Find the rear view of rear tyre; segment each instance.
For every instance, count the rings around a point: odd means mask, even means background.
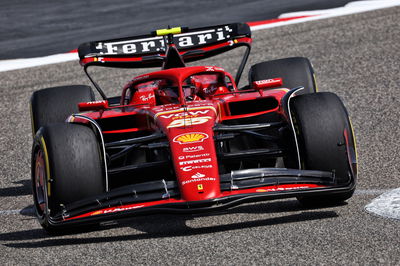
[[[35,136],[32,153],[32,178],[34,205],[41,225],[50,232],[62,230],[61,226],[56,228],[52,222],[52,217],[60,214],[62,210],[63,205],[82,199],[100,194],[105,192],[105,183],[104,174],[98,144],[96,137],[91,129],[83,125],[63,123],[58,123],[42,127]]]
[[[299,197],[298,200],[305,205],[326,205],[337,204],[351,197],[355,188],[355,181],[357,173],[357,162],[355,141],[351,124],[346,110],[339,97],[332,93],[324,92],[320,93],[302,95],[294,97],[291,106],[292,115],[298,138],[301,162],[303,169],[314,170],[331,171],[335,173],[336,185],[351,188],[347,191],[323,196],[315,196]]]
[[[31,99],[31,109],[32,131],[34,136],[39,128],[48,124],[64,122],[68,117],[70,115],[78,112],[78,103],[92,101],[94,100],[94,95],[92,90],[89,86],[81,85],[73,85],[67,86],[54,87],[40,90],[33,93]]]
[[[305,88],[297,94],[304,94],[317,92],[317,87],[313,68],[310,62],[307,58],[301,57],[294,57],[292,58],[287,58],[269,61],[256,64],[251,67],[249,74],[249,79],[250,85],[255,81],[276,78],[283,78],[283,87],[291,89],[302,86]]]

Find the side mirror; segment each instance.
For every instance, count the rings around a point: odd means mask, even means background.
[[[101,101],[83,102],[78,104],[79,111],[96,111],[103,110],[109,108],[108,103],[106,100],[99,100]]]
[[[270,79],[255,81],[251,84],[253,89],[260,90],[266,89],[269,88],[273,88],[278,87],[283,85],[283,79],[281,78],[272,78],[274,79]]]

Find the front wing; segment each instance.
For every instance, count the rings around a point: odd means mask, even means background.
[[[78,225],[112,221],[118,219],[140,215],[166,213],[179,214],[187,214],[211,212],[229,208],[243,203],[303,196],[332,195],[340,193],[352,192],[355,188],[355,178],[349,174],[349,181],[345,184],[338,185],[333,172],[279,168],[259,168],[233,171],[229,174],[220,175],[221,193],[218,197],[201,201],[186,201],[179,198],[179,188],[176,181],[168,181],[162,180],[126,186],[103,194],[66,205],[61,213],[55,215],[48,220],[51,226],[73,227]]]

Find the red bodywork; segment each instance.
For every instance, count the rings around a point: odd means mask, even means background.
[[[181,194],[179,199],[170,198],[163,200],[107,208],[90,212],[74,217],[68,217],[66,220],[104,214],[119,212],[163,204],[201,201],[241,194],[285,191],[323,187],[326,186],[311,184],[302,184],[265,186],[254,188],[221,192],[213,128],[217,124],[229,120],[240,119],[270,113],[283,114],[280,102],[289,89],[276,87],[282,84],[281,78],[269,80],[255,84],[255,88],[247,91],[238,91],[231,75],[221,68],[212,66],[195,67],[175,68],[138,76],[126,85],[122,94],[121,106],[109,107],[106,101],[82,103],[78,106],[84,111],[91,109],[97,111],[85,113],[87,117],[97,120],[123,116],[130,117],[135,116],[136,123],[122,130],[113,130],[103,131],[104,135],[131,132],[160,130],[166,135],[169,143],[172,161]],[[202,98],[190,101],[184,97],[184,84],[187,79],[196,74],[207,75],[217,75],[227,80],[224,84],[213,84],[218,86],[206,95],[202,94]],[[150,80],[170,79],[178,86],[179,96],[177,103],[158,105],[155,99],[158,92],[156,87],[133,90],[137,84],[145,84]],[[276,103],[271,108],[256,112],[237,115],[230,113],[229,103],[253,101],[259,99],[268,99]],[[204,90],[208,84],[196,84],[198,90]],[[74,122],[88,122],[79,118],[75,118]]]
[[[83,103],[79,105],[82,110],[94,109],[105,108],[96,112],[87,113],[84,115],[97,120],[120,116],[129,116],[136,115],[143,124],[136,124],[123,130],[113,130],[102,132],[106,134],[112,134],[124,132],[133,132],[141,130],[148,131],[159,129],[167,135],[170,145],[174,168],[180,185],[183,200],[193,201],[214,198],[222,196],[219,186],[218,166],[215,149],[213,128],[215,124],[227,120],[244,118],[272,112],[281,113],[279,102],[289,89],[280,88],[257,91],[251,90],[246,93],[237,90],[236,85],[232,84],[234,90],[230,91],[226,86],[221,86],[205,99],[194,101],[188,101],[183,97],[179,97],[179,103],[174,104],[156,105],[154,98],[155,92],[147,90],[134,92],[129,103],[123,106],[109,107],[105,101]],[[125,99],[128,89],[150,80],[168,78],[176,81],[179,87],[179,91],[183,96],[182,84],[185,79],[197,73],[219,73],[233,80],[230,74],[218,67],[201,66],[197,67],[176,68],[143,75],[135,78],[124,88],[122,98]],[[228,103],[233,102],[254,100],[261,98],[270,98],[275,100],[277,104],[275,108],[254,113],[239,115],[233,115],[229,112]],[[145,100],[140,99],[145,94]],[[78,118],[73,122],[78,122]]]
[[[67,122],[88,124],[94,130],[103,153],[105,189],[103,194],[66,205],[62,212],[55,215],[50,222],[54,225],[74,224],[114,219],[128,215],[165,212],[177,213],[203,212],[231,207],[241,203],[259,200],[343,192],[354,189],[354,182],[347,186],[336,186],[334,173],[328,171],[306,170],[301,169],[298,144],[294,142],[296,135],[288,106],[290,99],[300,88],[283,88],[282,77],[270,77],[264,80],[257,80],[242,89],[237,87],[250,50],[251,33],[247,24],[230,24],[187,30],[175,36],[171,32],[175,29],[167,29],[168,36],[144,35],[130,38],[84,43],[79,48],[80,62],[89,78],[104,100],[79,104],[80,113],[71,115]],[[135,77],[123,89],[121,97],[107,98],[85,69],[90,65],[121,67],[147,67],[162,66],[163,70]],[[222,68],[214,66],[186,67],[184,62],[190,62],[225,52],[240,46],[248,48],[234,78]],[[281,167],[284,158],[290,158],[289,163]],[[287,166],[294,161],[299,163],[291,168]]]

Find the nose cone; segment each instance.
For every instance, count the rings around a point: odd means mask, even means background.
[[[174,164],[175,170],[180,187],[182,198],[189,201],[193,201],[209,199],[218,196],[220,193],[220,187],[216,154],[213,138],[213,134],[212,130],[204,130],[207,128],[195,128],[190,128],[190,131],[180,134],[173,138],[173,143],[171,143],[171,149],[174,159]]]
[[[173,110],[156,114],[157,121],[165,131],[169,140],[174,168],[179,185],[182,199],[189,201],[195,201],[204,200],[220,196],[220,186],[216,153],[213,135],[213,129],[217,116],[216,109],[210,104],[203,103],[205,105],[189,106],[184,109]]]

